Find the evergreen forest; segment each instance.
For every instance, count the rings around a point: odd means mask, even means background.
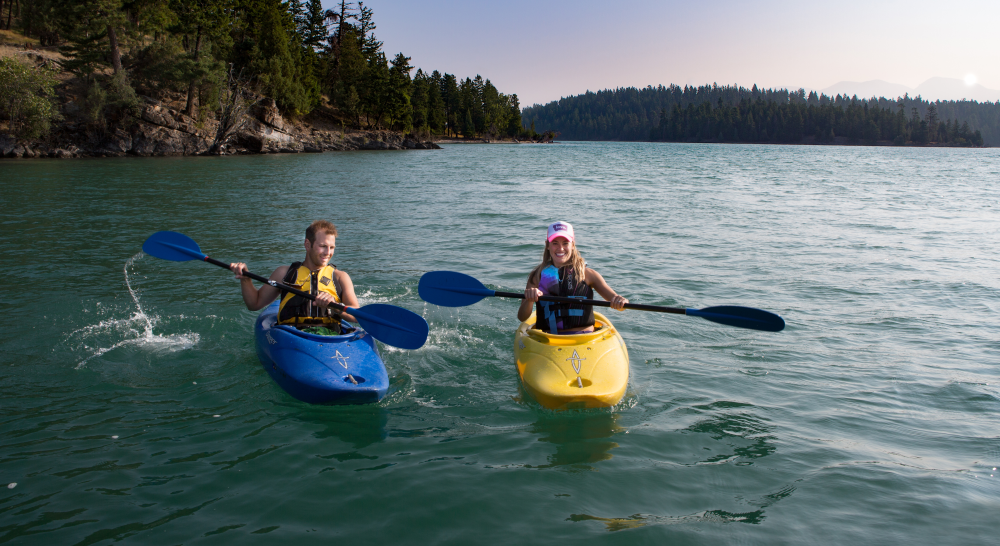
[[[413,68],[410,58],[400,52],[388,58],[375,34],[374,12],[362,2],[339,1],[334,9],[325,10],[318,0],[0,0],[0,28],[12,28],[48,47],[57,46],[67,59],[60,66],[84,82],[83,107],[92,123],[110,125],[124,121],[139,102],[136,94],[160,97],[171,94],[184,97],[185,113],[197,118],[221,112],[223,99],[239,87],[255,97],[271,97],[284,116],[298,119],[324,108],[348,126],[363,129],[386,129],[458,137],[508,137],[523,134],[517,95],[500,93],[488,79],[464,77]]]
[[[525,108],[522,113],[523,123],[557,131],[562,139],[634,141],[822,143],[838,141],[867,144],[890,142],[897,145],[934,143],[963,146],[1000,145],[1000,103],[968,101],[930,101],[906,96],[895,99],[877,98],[862,99],[840,95],[832,97],[802,90],[746,88],[714,85],[629,88],[591,92]]]

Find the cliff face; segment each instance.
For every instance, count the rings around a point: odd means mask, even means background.
[[[139,114],[123,127],[108,134],[89,133],[83,125],[72,122],[57,125],[47,137],[34,141],[19,141],[8,135],[0,135],[0,157],[11,158],[53,157],[58,158],[81,157],[195,155],[206,154],[213,142],[218,123],[211,119],[198,121],[156,99],[144,96]],[[411,136],[392,131],[344,131],[318,127],[307,123],[290,123],[284,120],[272,100],[263,98],[251,109],[250,118],[242,130],[233,135],[220,150],[221,155],[238,154],[285,153],[364,150],[437,149],[437,145],[429,141],[419,142]],[[74,109],[71,103],[63,106],[65,111]]]

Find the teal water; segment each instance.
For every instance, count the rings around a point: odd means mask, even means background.
[[[613,544],[993,544],[1000,502],[1000,259],[1000,150],[590,143],[446,147],[442,150],[212,158],[0,162],[0,256],[7,278],[0,291],[0,483],[17,483],[0,490],[0,544],[207,544],[344,543],[445,544],[583,541]],[[243,308],[232,276],[208,264],[163,262],[139,252],[145,237],[163,228],[184,232],[216,259],[245,261],[259,274],[301,258],[302,230],[315,218],[329,218],[341,229],[334,263],[352,275],[362,303],[392,303],[422,314],[432,327],[427,345],[417,351],[383,350],[392,385],[378,406],[316,407],[296,402],[271,382],[253,353],[253,314]],[[558,219],[573,222],[587,262],[633,302],[688,307],[733,304],[764,308],[783,315],[789,326],[777,334],[730,328],[694,318],[629,311],[611,315],[631,351],[631,381],[625,400],[611,411],[553,412],[542,409],[520,390],[511,356],[517,302],[492,298],[460,310],[420,302],[415,289],[421,273],[439,269],[463,271],[498,289],[519,290],[541,253],[545,224]]]

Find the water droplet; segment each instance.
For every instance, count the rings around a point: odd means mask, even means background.
[[[12,489],[16,487],[17,485],[17,483],[16,482],[12,482],[7,485],[8,490],[9,489]]]
[[[119,437],[118,435],[114,435],[110,437],[113,439],[118,439]]]

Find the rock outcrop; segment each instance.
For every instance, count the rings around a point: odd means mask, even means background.
[[[121,128],[109,133],[99,133],[72,122],[57,125],[47,138],[35,141],[19,141],[8,135],[0,135],[0,157],[8,158],[114,156],[133,155],[142,156],[196,155],[209,153],[218,127],[214,120],[197,120],[152,98],[144,97],[139,113]],[[440,147],[430,141],[420,142],[411,136],[392,131],[351,131],[318,129],[304,123],[294,124],[284,120],[272,99],[262,99],[251,109],[250,118],[241,130],[232,136],[220,148],[219,154],[318,153],[327,151],[370,150],[436,149]]]

